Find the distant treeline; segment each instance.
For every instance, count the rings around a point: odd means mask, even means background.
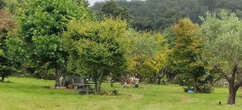
[[[145,0],[147,1],[137,0],[130,1],[124,0],[116,0],[117,4],[121,7],[127,9],[127,11],[130,16],[131,20],[131,24],[135,29],[143,31],[151,31],[149,30],[163,31],[164,29],[173,25],[177,22],[179,18],[189,18],[195,23],[201,23],[200,16],[204,16],[208,12],[217,12],[221,10],[222,9],[224,9],[237,14],[237,15],[240,19],[242,16],[242,0]],[[98,12],[102,11],[102,7],[106,4],[104,3],[97,3],[91,8],[94,10]]]

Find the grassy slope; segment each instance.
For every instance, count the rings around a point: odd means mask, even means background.
[[[175,85],[165,86],[145,85],[144,88],[137,89],[129,88],[130,89],[117,88],[121,94],[120,96],[105,96],[83,95],[78,95],[77,91],[67,90],[62,90],[46,89],[41,86],[52,86],[54,82],[52,81],[46,81],[27,78],[10,78],[11,83],[0,83],[0,110],[242,110],[242,90],[240,90],[237,99],[237,106],[229,106],[224,104],[227,98],[227,89],[223,88],[215,89],[214,94],[190,94],[184,93],[182,87],[176,86]],[[221,99],[224,105],[221,106],[216,103]],[[107,84],[105,88],[110,89]]]

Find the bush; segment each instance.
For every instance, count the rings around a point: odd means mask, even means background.
[[[211,93],[213,89],[212,85],[210,83],[207,83],[199,85],[199,89],[198,92],[201,93]]]
[[[184,92],[188,92],[188,89],[190,88],[184,88]]]
[[[198,87],[198,90],[195,92],[202,93],[211,93],[213,89],[212,85],[208,83],[204,84],[200,84]],[[184,92],[188,92],[189,89],[194,89],[190,87],[186,87],[185,89],[184,87]]]
[[[0,0],[0,9],[4,8],[5,4],[3,1],[4,0]]]

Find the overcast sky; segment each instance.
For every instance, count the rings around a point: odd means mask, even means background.
[[[96,2],[100,2],[105,0],[88,0],[91,5],[92,5]]]

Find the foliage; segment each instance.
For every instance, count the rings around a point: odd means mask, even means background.
[[[5,4],[6,3],[2,0],[0,0],[0,9],[4,8]]]
[[[151,82],[155,83],[157,79],[159,79],[161,78],[157,76],[161,74],[161,69],[165,67],[166,63],[167,51],[168,51],[165,39],[164,38],[161,34],[157,33],[158,34],[144,33],[142,34],[133,35],[130,37],[134,37],[133,42],[129,42],[133,44],[131,46],[134,48],[130,48],[129,60],[129,72],[131,73],[130,75],[139,77],[142,80],[148,80]]]
[[[9,75],[12,71],[12,61],[8,55],[6,41],[9,38],[8,33],[9,31],[16,27],[15,21],[12,18],[12,17],[6,10],[0,9],[0,72],[2,79],[3,82],[4,80],[4,78]]]
[[[167,41],[169,49],[170,49],[174,48],[176,39],[175,31],[174,33],[173,28],[175,27],[169,27],[165,29],[164,28],[163,34],[165,37],[165,38]]]
[[[12,29],[12,27],[16,27],[16,24],[12,17],[12,15],[7,11],[3,9],[0,9],[0,33],[3,34],[3,33],[7,34],[8,31]]]
[[[230,95],[229,97],[228,104],[235,104],[235,99],[236,93],[238,89],[242,84],[241,71],[242,66],[241,65],[241,61],[242,55],[241,57],[242,49],[241,45],[242,41],[241,39],[242,29],[241,31],[242,26],[242,22],[234,13],[230,14],[229,14],[225,11],[224,11],[219,14],[208,14],[206,18],[203,18],[203,20],[202,31],[204,35],[203,40],[204,38],[204,48],[203,50],[204,58],[209,61],[209,65],[216,70],[216,72],[223,76],[225,78],[226,78],[229,83],[229,91]]]
[[[102,17],[103,14],[105,17],[109,17],[118,18],[118,17],[122,19],[123,20],[129,21],[131,20],[131,16],[129,15],[128,10],[124,7],[120,6],[116,1],[113,0],[109,1],[108,1],[103,4],[99,12],[98,10],[97,12],[100,18],[101,17]]]
[[[68,65],[68,71],[76,74],[80,74],[83,76],[88,76],[92,78],[95,83],[96,94],[100,94],[101,90],[101,84],[106,77],[114,74],[118,75],[123,73],[126,69],[126,59],[124,55],[125,51],[121,48],[121,44],[118,40],[118,38],[123,37],[127,27],[127,23],[120,20],[107,19],[103,21],[92,21],[84,23],[79,23],[78,21],[74,21],[69,24],[68,31],[64,35],[65,38],[63,42],[67,50],[70,55]]]
[[[129,13],[132,17],[131,22],[132,27],[140,31],[149,31],[153,30],[158,31],[162,31],[168,27],[169,27],[177,23],[178,19],[186,17],[191,19],[194,23],[201,23],[199,16],[205,16],[208,11],[211,12],[217,12],[221,9],[225,9],[231,12],[237,13],[236,14],[240,17],[242,17],[242,9],[240,5],[242,4],[242,0],[131,0],[133,1],[125,0],[117,0],[117,2],[120,6],[121,7],[126,7]],[[93,9],[94,10],[101,10],[102,6],[106,3],[97,3],[92,7]]]
[[[144,69],[146,69],[146,71],[150,74],[146,75],[146,78],[149,78],[149,80],[152,84],[153,83],[161,84],[162,77],[164,82],[165,81],[166,83],[166,78],[165,80],[166,74],[166,69],[165,71],[167,64],[167,51],[165,46],[162,51],[158,51],[160,52],[153,58],[147,59],[147,60],[144,64]]]
[[[197,24],[193,24],[189,19],[183,19],[178,21],[180,22],[173,27],[174,31],[176,35],[176,43],[174,48],[173,48],[171,57],[173,58],[173,66],[175,70],[179,73],[179,77],[183,80],[185,84],[189,86],[193,86],[196,92],[199,92],[198,84],[200,79],[201,80],[205,78],[203,77],[206,76],[205,65],[204,61],[202,61],[201,56],[201,45],[202,47],[201,40],[201,33],[200,28]]]
[[[71,0],[54,0],[56,1],[48,0],[43,1],[41,0],[28,0],[30,1],[26,1],[24,5],[20,8],[18,13],[17,16],[19,22],[20,28],[20,32],[25,40],[31,42],[32,37],[36,36],[51,35],[57,35],[66,30],[66,26],[68,22],[68,20],[78,19],[83,19],[87,17],[87,9],[86,9],[82,6],[77,4]]]
[[[14,44],[8,47],[15,47],[21,45],[21,52],[26,54],[24,55],[28,61],[26,62],[34,62],[34,65],[43,65],[47,63],[51,64],[47,67],[56,69],[56,79],[57,81],[62,74],[61,72],[65,64],[66,54],[63,50],[61,43],[61,39],[62,39],[60,35],[66,30],[69,20],[82,20],[88,18],[88,11],[82,4],[78,4],[72,0],[25,0],[17,11],[16,16],[19,26],[17,32],[19,39],[10,39],[8,44]],[[22,42],[20,45],[16,43]],[[16,48],[15,51],[19,51]],[[61,85],[57,83],[57,86]]]
[[[211,93],[213,91],[213,87],[212,84],[208,83],[202,84],[204,83],[198,85],[199,87],[197,88],[199,88],[201,93]]]

